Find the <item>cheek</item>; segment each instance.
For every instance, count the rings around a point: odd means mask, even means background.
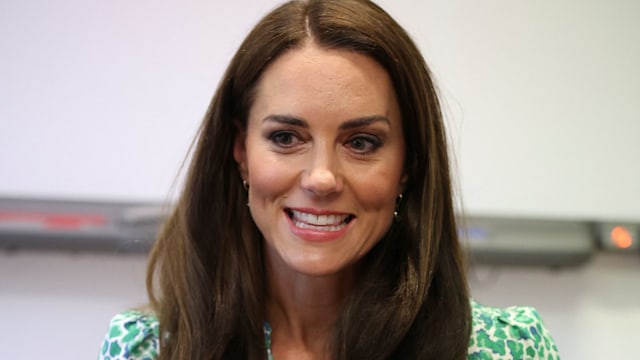
[[[390,160],[385,163],[386,165],[369,172],[365,175],[358,176],[357,173],[364,174],[362,171],[356,173],[351,179],[352,188],[363,207],[370,210],[389,211],[392,213],[395,208],[397,198],[401,191],[400,181],[401,183],[402,170],[401,166],[387,166],[390,164],[402,163]]]
[[[354,191],[359,203],[363,208],[365,210],[382,213],[389,216],[395,208],[396,199],[399,193],[398,183],[385,180],[372,181],[372,180],[363,178],[356,182],[352,182]]]
[[[295,174],[291,167],[274,160],[267,156],[258,156],[249,159],[248,164],[248,176],[250,187],[250,192],[256,197],[266,198],[275,197],[286,191],[290,186],[291,182],[295,180]]]

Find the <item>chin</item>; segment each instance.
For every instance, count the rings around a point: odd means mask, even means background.
[[[287,264],[289,268],[300,274],[316,277],[333,276],[348,273],[354,269],[354,265],[350,263],[336,263],[331,261],[335,259],[316,259],[312,260],[294,261]]]

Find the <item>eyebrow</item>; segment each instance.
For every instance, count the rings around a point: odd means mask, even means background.
[[[340,130],[344,130],[356,128],[366,126],[378,122],[384,122],[391,126],[390,120],[386,117],[381,115],[371,115],[373,116],[368,116],[351,119],[342,123],[339,127]]]
[[[378,122],[384,122],[391,126],[390,120],[386,117],[381,115],[374,115],[370,116],[366,116],[352,119],[346,121],[339,126],[339,130],[346,130],[366,126]],[[276,114],[267,116],[263,120],[264,123],[270,121],[289,125],[298,126],[304,128],[309,128],[308,122],[303,119],[288,115],[274,115]]]
[[[309,128],[307,121],[293,116],[285,115],[277,115],[269,115],[263,119],[263,122],[274,122],[282,124],[291,125],[305,128]]]

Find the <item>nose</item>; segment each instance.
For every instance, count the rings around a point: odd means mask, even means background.
[[[340,174],[339,165],[337,160],[331,151],[323,150],[319,151],[315,151],[308,163],[308,166],[303,173],[301,179],[301,187],[307,192],[317,196],[326,196],[331,194],[340,192],[342,190],[343,180]]]

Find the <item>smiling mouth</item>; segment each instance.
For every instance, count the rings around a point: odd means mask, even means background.
[[[285,211],[288,216],[296,227],[306,229],[325,231],[339,231],[348,225],[356,216],[349,214],[327,214],[317,215],[287,208]]]

